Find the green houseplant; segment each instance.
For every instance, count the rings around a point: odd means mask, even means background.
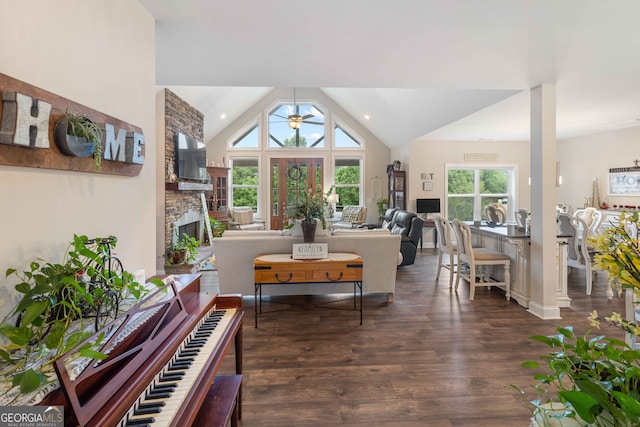
[[[290,207],[287,211],[289,218],[300,220],[300,224],[302,228],[304,243],[310,243],[314,241],[316,226],[316,221],[320,221],[323,229],[326,229],[326,213],[329,205],[325,196],[320,192],[315,192],[311,189],[307,189],[296,201],[294,205]]]
[[[28,270],[20,272],[14,268],[7,269],[6,277],[17,277],[19,281],[15,288],[22,297],[0,326],[0,332],[5,342],[0,348],[0,357],[5,363],[4,376],[23,393],[31,392],[48,381],[47,377],[53,374],[52,362],[95,332],[96,319],[105,314],[104,310],[108,295],[116,294],[118,299],[130,298],[137,301],[147,292],[143,284],[136,282],[131,273],[122,270],[115,274],[105,268],[108,253],[117,240],[112,236],[106,239],[90,239],[85,236],[74,235],[60,263],[49,262],[38,258],[30,262]],[[80,353],[84,356],[101,359],[102,355],[87,345]],[[111,318],[118,313],[110,313]]]
[[[384,218],[384,215],[388,207],[388,200],[385,198],[381,198],[376,201],[378,215],[378,219],[381,223]]]
[[[199,241],[193,237],[188,236],[185,232],[168,248],[166,257],[168,265],[184,264],[195,260],[198,253],[197,249],[200,245]]]
[[[103,156],[102,149],[102,142],[104,131],[98,125],[85,115],[77,114],[70,110],[66,110],[61,119],[56,123],[55,136],[56,143],[60,149],[64,154],[71,155],[78,157],[86,157],[93,154],[95,169],[100,171]]]
[[[320,192],[315,192],[311,189],[306,190],[288,210],[288,216],[291,218],[309,221],[320,220],[323,228],[326,229],[326,218],[325,214],[328,204],[324,195]]]
[[[214,238],[217,237],[222,237],[223,234],[226,229],[225,224],[222,222],[213,218],[209,218],[212,232]]]
[[[538,369],[544,366],[546,371],[533,375],[539,381],[534,387],[540,398],[532,402],[538,413],[543,413],[549,405],[558,402],[563,405],[561,410],[547,417],[554,420],[572,418],[582,425],[625,427],[640,425],[640,351],[623,341],[601,335],[589,337],[589,331],[583,336],[576,335],[571,327],[557,328],[557,335],[545,336],[535,335],[532,339],[546,344],[551,348],[551,352],[540,357],[544,364],[534,361],[524,362],[523,367]],[[637,236],[639,215],[636,211],[632,214],[621,213],[619,224],[611,224],[598,237],[589,238],[595,252],[594,261],[598,267],[608,272],[611,285],[615,288],[626,288],[633,291],[636,302],[640,289],[640,250]],[[599,329],[602,323],[615,326],[636,337],[640,335],[640,327],[632,321],[626,320],[616,313],[601,318],[595,310],[590,316],[592,326]]]

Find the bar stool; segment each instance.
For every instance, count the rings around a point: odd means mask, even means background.
[[[470,300],[474,300],[476,286],[495,286],[505,289],[507,300],[510,300],[510,260],[509,256],[500,252],[484,248],[476,248],[472,247],[471,231],[467,224],[457,219],[453,219],[452,225],[456,235],[458,262],[458,268],[455,289],[457,289],[461,277],[470,283]],[[502,282],[492,280],[485,268],[486,266],[502,265],[504,269],[504,276]],[[478,275],[476,271],[477,265],[483,269],[482,274]],[[468,265],[468,271],[464,271],[461,267],[463,263]]]
[[[442,267],[450,271],[449,284],[449,288],[452,288],[453,282],[453,277],[455,272],[457,247],[453,237],[455,236],[450,222],[441,216],[435,216],[434,221],[438,238],[440,244],[438,248],[438,263],[436,279],[438,281]],[[444,254],[446,254],[448,259],[448,263],[443,262]]]

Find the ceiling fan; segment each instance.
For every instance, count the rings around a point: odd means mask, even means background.
[[[315,117],[313,114],[307,114],[303,116],[299,114],[299,107],[296,101],[296,90],[294,87],[294,109],[295,113],[291,114],[286,117],[274,113],[273,115],[287,120],[287,125],[293,129],[299,129],[302,123],[308,124],[323,125],[325,124],[322,122],[309,121],[310,118]]]

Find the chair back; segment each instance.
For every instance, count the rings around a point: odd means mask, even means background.
[[[517,227],[521,229],[525,229],[526,227],[526,221],[529,215],[529,211],[526,209],[521,208],[516,210],[515,215],[515,219]]]
[[[473,258],[472,235],[470,227],[465,223],[455,218],[451,223],[456,236],[457,251],[459,260],[464,261],[462,262],[472,263]]]
[[[594,219],[594,213],[598,211],[595,208],[591,207],[586,207],[588,208],[578,209],[574,212],[574,216],[577,218],[581,219],[585,223],[588,228],[590,227]]]
[[[601,211],[597,210],[593,213],[592,217],[593,219],[592,223],[589,228],[592,235],[596,235],[600,234],[603,220],[603,214]]]
[[[559,234],[567,237],[568,241],[568,258],[582,265],[584,265],[590,261],[587,248],[587,244],[588,228],[582,219],[566,213],[559,213],[557,216]]]
[[[434,217],[434,221],[436,229],[438,236],[438,241],[440,245],[440,249],[444,252],[452,255],[455,251],[455,245],[454,232],[452,227],[448,220],[443,217],[438,215]]]
[[[501,225],[505,223],[506,219],[506,211],[503,206],[496,203],[490,203],[485,208],[485,213],[488,221],[496,224]]]
[[[387,209],[384,215],[382,224],[382,228],[386,228],[391,229],[393,226],[393,219],[395,214],[397,210],[396,208],[391,208]]]

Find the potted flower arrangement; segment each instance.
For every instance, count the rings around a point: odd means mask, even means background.
[[[557,328],[557,334],[550,336],[533,336],[534,340],[545,343],[551,348],[551,352],[539,358],[545,362],[546,371],[533,376],[538,382],[534,387],[541,398],[532,402],[535,408],[533,425],[547,425],[640,426],[640,351],[624,341],[602,335],[589,338],[589,331],[583,336],[576,335],[571,327]],[[608,272],[611,285],[617,288],[626,288],[635,294],[634,302],[640,295],[640,249],[637,235],[638,225],[638,213],[629,214],[621,213],[619,224],[607,228],[600,236],[589,238],[595,252],[594,261],[597,267]],[[591,325],[598,330],[602,324],[613,325],[636,337],[640,335],[640,326],[616,313],[601,318],[595,310],[590,316]],[[539,369],[544,365],[536,361],[524,362],[523,367]]]
[[[301,220],[305,243],[312,242],[315,234],[316,221],[320,220],[323,229],[326,229],[326,222],[325,211],[328,205],[325,196],[320,192],[315,192],[310,189],[303,193],[301,197],[297,200],[295,204],[288,209],[288,216],[293,219]]]

